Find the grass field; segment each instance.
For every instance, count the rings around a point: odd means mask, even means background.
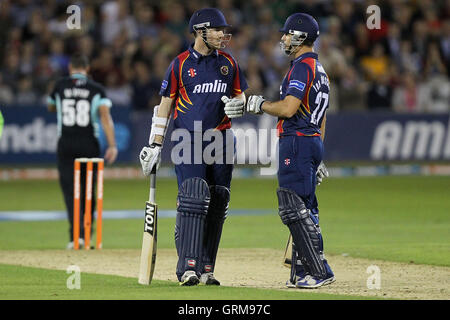
[[[318,192],[321,227],[324,236],[326,253],[362,258],[450,267],[450,214],[450,200],[448,196],[450,181],[449,177],[406,177],[330,178],[320,186]],[[143,288],[137,285],[135,279],[115,276],[91,274],[84,277],[83,290],[66,290],[65,281],[67,274],[63,271],[0,265],[0,299],[193,299],[192,290],[178,287],[178,283],[167,281],[157,281],[149,288]],[[230,209],[270,209],[274,213],[261,215],[229,215],[224,228],[221,248],[258,248],[283,249],[287,236],[287,230],[277,215],[276,180],[264,179],[234,179],[232,185]],[[68,225],[66,221],[34,221],[30,222],[0,221],[0,251],[64,249],[67,240]],[[64,210],[61,193],[57,181],[10,181],[0,183],[0,211],[29,210]],[[223,287],[217,288],[199,287],[195,289],[195,299],[339,299],[350,298],[355,299],[367,297],[311,292],[294,292],[266,289]],[[142,209],[148,196],[148,180],[106,180],[104,190],[104,210]],[[121,220],[104,220],[104,235],[103,244],[105,249],[139,249],[141,244],[142,219],[125,219]],[[159,179],[157,199],[160,209],[175,209],[176,181],[171,179]],[[174,249],[173,232],[174,218],[159,219],[158,249]]]

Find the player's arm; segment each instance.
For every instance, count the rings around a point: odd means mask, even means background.
[[[163,96],[159,105],[154,107],[154,114],[153,114],[151,131],[149,141],[149,146],[144,146],[139,155],[140,160],[144,175],[149,176],[153,168],[154,167],[159,168],[161,156],[161,152],[164,141],[166,131],[169,124],[171,112],[173,107],[175,98]]]
[[[291,95],[287,95],[283,100],[276,101],[276,102],[267,101],[261,96],[253,95],[249,97],[246,108],[247,112],[258,114],[265,112],[271,115],[282,118],[289,118],[295,115],[301,104],[301,100],[296,97]]]
[[[159,128],[155,130],[152,127],[152,131],[157,131],[153,133],[154,135],[153,142],[162,146],[164,139],[164,134],[165,130],[168,125],[170,117],[174,104],[175,98],[172,98],[163,96],[160,103],[156,114],[154,115],[154,119],[159,118],[155,121],[156,123],[151,122],[154,126],[154,128]]]
[[[55,112],[57,111],[55,99],[56,89],[56,85],[54,84],[52,85],[54,86],[51,92],[47,97],[47,110],[50,112]]]
[[[320,129],[321,133],[321,138],[323,142],[325,137],[326,123],[326,111],[323,116],[323,118]]]
[[[113,163],[116,159],[118,154],[118,150],[116,144],[114,131],[114,124],[110,112],[110,107],[103,105],[99,105],[99,111],[100,121],[108,143],[108,147],[105,153],[105,158],[109,164]]]
[[[268,101],[264,101],[261,106],[262,111],[274,116],[284,118],[289,118],[294,116],[301,104],[301,100],[291,95],[288,95],[282,100],[274,102]]]

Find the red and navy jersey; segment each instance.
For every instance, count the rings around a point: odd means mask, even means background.
[[[280,90],[281,101],[288,95],[294,96],[302,101],[295,115],[290,118],[279,118],[277,126],[279,136],[289,135],[308,136],[321,136],[320,127],[327,108],[329,104],[329,79],[324,69],[318,60],[318,54],[313,52],[309,52],[303,54],[291,62],[291,66],[284,78]]]
[[[234,97],[249,88],[241,70],[234,58],[227,53],[216,49],[211,55],[204,56],[199,53],[190,46],[189,49],[180,54],[171,62],[161,86],[160,95],[175,99],[174,124],[174,128],[182,128],[187,129],[192,132],[194,131],[194,121],[201,121],[203,131],[210,129],[224,130],[231,128],[231,120],[225,115],[224,108],[224,104],[221,100],[222,96]]]

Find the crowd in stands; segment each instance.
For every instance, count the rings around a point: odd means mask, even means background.
[[[234,56],[243,70],[249,85],[248,94],[263,94],[267,99],[279,99],[279,86],[292,58],[284,55],[279,46],[281,35],[278,31],[288,16],[296,11],[312,14],[320,24],[320,36],[314,47],[331,81],[330,112],[388,110],[399,112],[450,112],[450,83],[448,74],[450,57],[450,0],[424,0],[420,1],[398,0],[375,1],[353,0],[248,0],[244,1],[222,0],[213,1],[197,0],[182,1],[164,0],[59,1],[55,0],[1,0],[0,8],[0,105],[18,107],[25,105],[45,105],[46,97],[55,79],[67,74],[70,55],[76,52],[87,56],[91,61],[90,77],[104,85],[107,94],[118,107],[127,107],[136,110],[151,110],[160,100],[158,94],[162,79],[171,60],[193,43],[193,37],[188,31],[189,18],[193,12],[203,7],[216,7],[222,11],[231,26],[232,39],[226,50]],[[72,3],[81,8],[80,29],[68,29],[67,20],[71,14],[66,11]],[[369,5],[378,5],[380,9],[380,28],[368,29],[367,20],[370,15],[366,10]]]

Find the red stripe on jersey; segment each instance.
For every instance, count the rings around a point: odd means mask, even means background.
[[[316,60],[312,58],[304,58],[306,59],[302,60],[302,63],[306,63],[312,70],[313,74],[310,80],[308,71],[308,81],[309,83],[307,85],[308,88],[306,92],[305,93],[305,97],[306,97],[304,105],[309,114],[310,113],[309,100],[309,93],[312,85],[315,78]]]
[[[277,134],[279,138],[283,132],[284,132],[283,127],[284,120],[279,120],[277,124]]]
[[[311,113],[311,109],[309,106],[309,90],[310,90],[315,78],[316,78],[316,59],[310,58],[306,58],[300,63],[306,63],[311,69],[313,73],[311,79],[309,76],[309,70],[308,73],[308,82],[306,85],[308,88],[305,93],[305,100],[303,104],[305,108],[308,113]]]
[[[192,105],[192,103],[188,96],[182,80],[182,71],[184,62],[185,62],[190,55],[190,53],[187,49],[186,51],[182,53],[177,57],[179,60],[179,92],[185,101]]]
[[[225,115],[222,121],[221,122],[215,129],[216,130],[222,131],[223,130],[230,129],[231,127],[231,120]]]
[[[316,136],[320,136],[320,135],[319,133],[315,133],[311,135],[304,134],[298,131],[296,131],[296,135],[299,136],[312,136],[310,137]]]
[[[170,98],[174,98],[176,96],[178,87],[176,86],[177,82],[174,71],[173,64],[172,65],[171,74],[171,78],[170,82],[171,82],[170,94]]]
[[[288,74],[287,81],[288,79],[288,85],[290,80],[290,79],[292,71],[293,71],[294,67],[292,67]]]

